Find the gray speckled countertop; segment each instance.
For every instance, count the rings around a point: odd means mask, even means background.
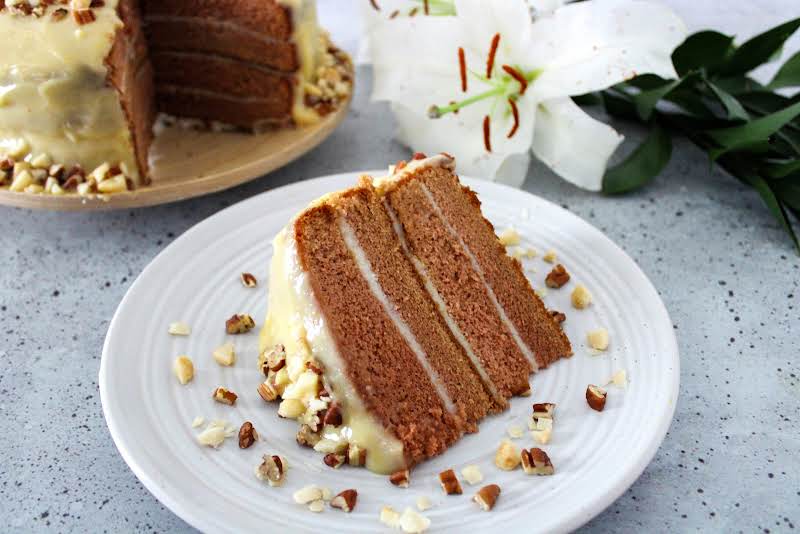
[[[659,291],[673,319],[682,358],[681,392],[673,425],[652,463],[631,489],[584,529],[591,532],[742,531],[790,531],[800,520],[800,259],[756,194],[720,172],[710,169],[706,157],[687,142],[678,141],[668,171],[643,191],[623,198],[606,198],[574,189],[541,167],[532,167],[524,189],[556,202],[600,228],[636,260]],[[408,155],[393,139],[387,107],[367,102],[368,72],[362,68],[353,111],[334,135],[299,161],[254,182],[223,193],[173,205],[124,212],[61,214],[0,208],[0,362],[0,530],[7,532],[48,531],[184,531],[190,528],[158,502],[140,484],[118,454],[103,420],[97,381],[101,349],[110,318],[131,282],[146,264],[176,236],[218,210],[270,188],[304,178],[359,169],[377,168]],[[777,10],[761,27],[788,17],[789,12]],[[641,133],[629,125],[617,125],[633,140]]]

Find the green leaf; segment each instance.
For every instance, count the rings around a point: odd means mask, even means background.
[[[606,112],[613,116],[634,120],[639,120],[635,106],[631,99],[626,94],[616,91],[607,90],[602,93],[603,102]]]
[[[800,101],[784,109],[738,126],[712,130],[706,132],[721,148],[710,151],[711,159],[716,159],[724,153],[762,141],[766,141],[777,131],[800,114]]]
[[[637,113],[643,121],[649,120],[652,113],[659,101],[676,88],[683,83],[685,79],[680,79],[665,82],[662,86],[643,91],[633,96],[634,101]]]
[[[785,87],[791,87],[800,86],[800,51],[789,58],[782,66],[767,87],[774,89]]]
[[[596,92],[581,95],[573,96],[572,99],[575,103],[581,106],[588,106],[601,105],[603,102],[601,94]]]
[[[749,77],[738,75],[728,77],[714,77],[714,83],[720,88],[733,95],[739,97],[740,95],[756,91],[767,91],[766,87],[757,81]]]
[[[709,87],[720,102],[725,108],[727,113],[727,117],[732,120],[738,120],[745,121],[749,119],[749,116],[747,112],[737,99],[729,93],[718,87],[710,81],[706,80],[705,83]]]
[[[771,59],[781,48],[783,44],[800,26],[800,18],[796,18],[752,38],[738,47],[726,61],[721,70],[722,74],[728,75],[735,74],[745,74]]]
[[[800,159],[786,159],[788,160],[770,161],[764,164],[762,168],[765,175],[771,179],[781,179],[800,171]]]
[[[800,210],[800,182],[792,183],[791,182],[779,181],[771,184],[776,196],[780,199],[781,202],[791,207],[795,210]]]
[[[785,210],[766,181],[758,175],[747,176],[748,182],[755,188],[770,211],[789,235],[797,250],[800,254],[800,244],[788,218]]]
[[[622,162],[616,166],[607,170],[604,176],[602,189],[605,194],[620,194],[636,189],[646,184],[661,172],[671,157],[672,145],[669,134],[656,124],[646,139]]]
[[[733,51],[733,37],[711,30],[698,32],[689,36],[686,40],[673,51],[672,58],[674,66],[679,76],[683,76],[693,70],[705,68],[707,72],[714,72]]]

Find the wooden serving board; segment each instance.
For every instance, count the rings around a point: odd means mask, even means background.
[[[255,135],[242,133],[196,131],[175,127],[167,128],[158,135],[151,150],[152,184],[132,191],[107,195],[81,196],[76,194],[56,195],[11,192],[6,189],[0,190],[0,205],[60,211],[107,210],[148,206],[174,202],[227,189],[262,176],[289,163],[314,148],[330,135],[347,114],[350,102],[349,100],[315,125],[273,131]]]

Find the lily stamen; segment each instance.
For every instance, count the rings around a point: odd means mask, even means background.
[[[484,145],[487,152],[491,152],[490,129],[490,119],[489,115],[485,115],[483,122],[483,131]]]
[[[380,11],[381,10],[379,4],[378,6],[377,0],[369,0],[371,5],[376,11]]]
[[[467,79],[466,66],[465,53],[463,47],[459,47],[458,52],[459,64],[461,83],[462,92],[467,92]]]
[[[526,78],[520,71],[513,67],[508,65],[502,65],[502,69],[518,82],[520,83],[520,89],[519,94],[524,95],[526,90],[528,86],[528,82]]]
[[[492,40],[489,53],[487,60],[487,68],[486,75],[487,79],[491,79],[495,58],[499,44],[501,34],[497,33],[493,36]]]
[[[427,15],[425,16],[430,15],[430,11],[429,0],[424,0],[424,14]]]
[[[516,104],[515,99],[510,97],[508,100],[511,109],[514,122],[512,127],[507,136],[508,139],[512,138],[518,130],[519,124],[519,113],[518,108]]]

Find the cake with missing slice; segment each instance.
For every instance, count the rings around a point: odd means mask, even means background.
[[[267,316],[261,335],[261,367],[267,379],[258,390],[266,400],[280,400],[278,414],[301,422],[297,441],[325,454],[328,465],[361,464],[378,473],[391,473],[441,453],[467,432],[475,432],[484,416],[504,410],[511,397],[529,392],[529,375],[572,353],[568,339],[529,284],[517,259],[510,258],[482,213],[477,195],[458,181],[453,158],[444,154],[398,164],[389,176],[375,179],[364,176],[355,187],[321,197],[296,217],[274,240]]]

